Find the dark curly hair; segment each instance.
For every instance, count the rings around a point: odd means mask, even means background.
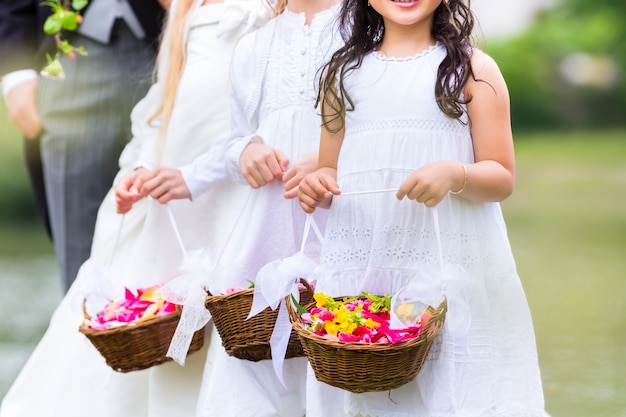
[[[323,125],[333,132],[341,129],[344,123],[343,114],[354,109],[353,103],[343,84],[345,76],[361,66],[364,55],[373,50],[382,40],[384,32],[384,24],[382,16],[368,5],[368,0],[343,0],[338,22],[340,35],[345,43],[320,70],[318,79],[319,87],[316,105],[320,105],[321,109]],[[435,11],[432,32],[434,39],[447,48],[447,55],[439,66],[434,94],[439,108],[449,117],[458,119],[464,114],[464,107],[472,98],[463,96],[463,89],[470,77],[474,78],[470,62],[472,54],[472,46],[471,37],[474,26],[474,16],[470,8],[470,0],[443,0]]]

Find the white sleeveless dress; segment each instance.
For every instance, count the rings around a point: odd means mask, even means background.
[[[377,52],[366,54],[360,68],[346,77],[345,86],[353,100],[355,109],[347,113],[345,134],[338,163],[338,183],[343,195],[334,197],[329,213],[318,276],[318,290],[335,296],[357,295],[364,291],[392,294],[408,283],[438,268],[440,255],[432,210],[412,200],[397,201],[394,192],[362,193],[369,191],[397,189],[411,172],[423,165],[440,160],[455,160],[472,163],[474,159],[469,126],[444,115],[435,103],[434,92],[437,68],[447,53],[444,46],[438,44],[415,56],[399,59],[387,57]],[[459,196],[448,195],[437,207],[442,245],[441,257],[446,264],[463,266],[469,297],[469,333],[457,338],[444,327],[418,378],[398,389],[380,393],[353,394],[316,381],[310,366],[307,381],[307,417],[371,416],[384,417],[478,417],[532,417],[544,415],[544,404],[532,320],[511,251],[500,205],[496,203],[473,203]],[[447,293],[451,310],[460,306],[457,294]]]

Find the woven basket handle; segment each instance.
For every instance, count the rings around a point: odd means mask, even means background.
[[[310,297],[313,297],[314,291],[309,282],[304,278],[300,278],[300,283],[305,287],[307,295]]]
[[[85,320],[91,320],[91,317],[87,310],[86,303],[87,302],[86,298],[83,298],[82,305],[82,310]]]

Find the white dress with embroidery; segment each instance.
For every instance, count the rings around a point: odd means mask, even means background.
[[[143,371],[116,373],[108,367],[99,353],[78,330],[83,318],[80,303],[85,292],[94,289],[96,277],[89,273],[95,269],[82,269],[75,282],[57,308],[46,332],[4,399],[0,411],[1,417],[33,417],[111,416],[124,417],[195,416],[209,339],[202,350],[189,356],[184,367],[172,361]],[[168,132],[161,145],[161,159],[164,166],[181,168],[212,147],[217,139],[229,130],[228,81],[231,55],[235,44],[243,34],[257,28],[269,18],[269,10],[262,0],[227,0],[197,8],[190,14],[187,38],[187,61],[180,82]],[[98,265],[119,289],[126,285],[129,289],[165,282],[177,276],[183,255],[164,206],[151,199],[141,199],[125,217],[118,246],[109,269],[109,261],[115,245],[121,216],[116,213],[115,196],[112,189],[100,206],[90,260],[84,265]],[[190,187],[195,201],[179,200],[169,203],[186,251],[208,247],[213,250],[220,245],[248,191],[226,179],[226,170],[222,162],[212,168],[210,181],[205,174],[203,179],[215,185],[210,192],[196,197],[197,182]],[[155,129],[147,124],[159,105],[164,87],[160,77],[147,95],[132,111],[133,139],[126,147],[120,159],[120,176],[143,164],[145,155],[153,160]]]
[[[316,94],[315,83],[317,70],[334,47],[330,44],[336,39],[329,24],[336,14],[336,7],[316,13],[310,25],[305,25],[305,16],[286,10],[257,32],[243,37],[234,52],[232,68],[232,137],[228,144],[227,167],[234,178],[243,181],[240,169],[239,158],[242,150],[251,140],[260,141],[283,152],[292,164],[319,148],[320,118],[315,105]],[[232,286],[247,286],[265,264],[288,257],[299,251],[306,217],[296,199],[288,200],[283,197],[284,185],[281,181],[275,181],[251,192],[218,264],[218,269],[208,287],[216,294]],[[271,361],[250,362],[228,356],[220,346],[217,352],[209,352],[209,357],[215,357],[213,369],[203,382],[200,415],[204,417],[299,417],[304,415],[306,358],[285,359],[284,368],[285,387],[280,383],[274,372]],[[319,244],[313,238],[306,251],[312,256],[319,256]],[[323,213],[319,213],[317,223],[323,226]]]
[[[389,392],[354,394],[318,382],[309,367],[307,394],[307,417],[369,416],[374,417],[537,417],[543,415],[544,404],[532,320],[511,251],[500,205],[496,203],[473,203],[459,196],[448,195],[437,207],[442,245],[441,254],[445,263],[461,265],[465,269],[470,319],[469,332],[456,339],[444,328],[418,377],[408,384]],[[455,160],[472,163],[474,158],[469,127],[444,115],[435,103],[434,92],[437,69],[447,52],[442,45],[436,45],[422,53],[405,59],[388,58],[376,52],[366,54],[361,67],[346,77],[345,85],[354,103],[354,110],[347,113],[345,134],[338,163],[338,185],[345,194],[398,188],[412,171],[436,160]],[[318,277],[318,290],[335,296],[357,295],[364,291],[392,294],[413,280],[420,280],[424,273],[438,269],[439,255],[432,210],[412,200],[397,201],[394,191],[335,196],[330,208]],[[451,310],[459,305],[458,294],[448,294]]]

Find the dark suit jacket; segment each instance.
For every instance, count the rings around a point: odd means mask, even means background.
[[[51,11],[49,7],[40,5],[41,0],[0,0],[0,75],[13,71],[26,68],[39,69],[45,61],[45,52],[54,50],[54,42],[52,36],[46,36],[43,32],[43,23]],[[138,19],[142,25],[149,41],[157,48],[162,23],[164,19],[164,11],[156,0],[128,0]]]

